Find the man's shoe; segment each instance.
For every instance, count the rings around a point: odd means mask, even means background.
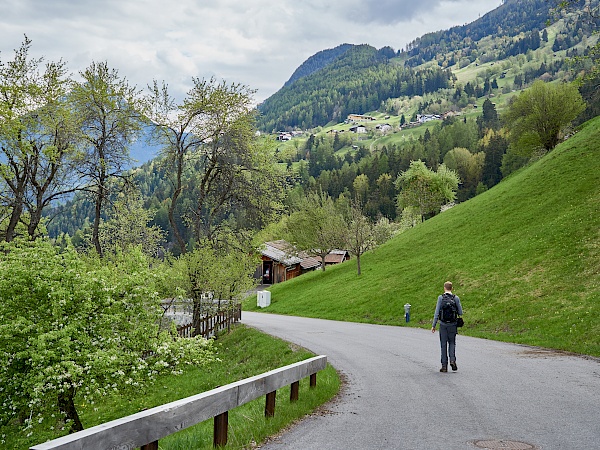
[[[456,362],[450,362],[450,365],[453,371],[457,371],[458,368],[457,367]]]
[[[442,366],[440,370],[440,372],[447,372],[448,370],[447,371],[447,366]]]

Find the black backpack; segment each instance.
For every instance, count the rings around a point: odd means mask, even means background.
[[[456,322],[457,318],[457,312],[458,312],[455,300],[455,296],[452,294],[444,293],[442,297],[442,301],[439,314],[439,318],[442,322],[447,323],[451,323]]]

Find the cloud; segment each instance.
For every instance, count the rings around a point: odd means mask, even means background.
[[[319,51],[345,43],[361,44],[366,43],[379,48],[386,45],[398,49],[425,33],[469,22],[499,5],[500,0],[377,0],[307,0],[299,2],[292,0],[214,0],[209,3],[196,0],[182,0],[167,2],[160,0],[131,1],[113,0],[0,0],[0,59],[5,61],[13,58],[13,49],[19,47],[25,33],[32,40],[31,55],[35,57],[44,56],[48,60],[64,59],[73,74],[83,70],[93,61],[106,61],[133,84],[143,88],[154,79],[165,80],[180,97],[191,87],[191,77],[212,77],[242,84],[258,90],[256,98],[261,101],[279,89],[303,61]]]

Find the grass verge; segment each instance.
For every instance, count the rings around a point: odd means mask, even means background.
[[[162,376],[143,391],[123,396],[114,396],[105,398],[93,405],[77,404],[84,427],[87,428],[208,390],[312,357],[315,355],[294,345],[240,324],[234,327],[230,333],[218,337],[217,344],[220,361],[203,368],[190,368],[179,376]],[[308,379],[301,380],[299,400],[293,403],[289,401],[290,387],[278,390],[275,416],[267,420],[264,416],[265,398],[261,397],[229,412],[229,424],[228,445],[223,448],[239,449],[252,448],[333,398],[339,390],[340,380],[335,370],[330,365],[317,374],[317,387],[310,390]],[[213,423],[211,419],[170,436],[158,442],[161,450],[176,450],[213,449]],[[63,434],[38,425],[25,433],[15,426],[0,426],[1,449],[25,449]]]

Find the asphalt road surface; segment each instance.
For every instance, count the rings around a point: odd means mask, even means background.
[[[362,324],[245,312],[241,322],[329,357],[328,361],[343,375],[347,382],[341,396],[327,407],[327,413],[312,415],[261,448],[270,450],[311,449],[543,449],[577,450],[600,449],[600,360],[532,347],[509,344],[457,335],[457,372],[440,373],[439,335],[423,329]]]

